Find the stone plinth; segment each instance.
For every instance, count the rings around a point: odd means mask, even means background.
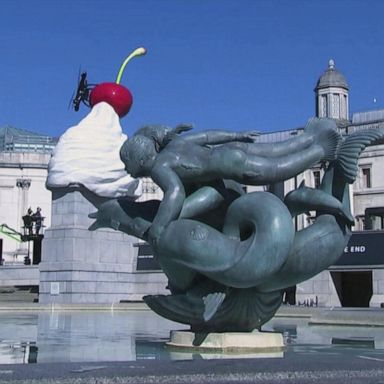
[[[169,347],[202,353],[213,353],[217,356],[217,352],[221,352],[226,357],[228,354],[245,356],[248,354],[252,355],[257,352],[281,352],[284,347],[283,334],[271,332],[236,332],[210,333],[206,336],[187,331],[171,331],[170,340],[167,344]]]
[[[123,300],[141,300],[143,296],[148,294],[165,293],[166,279],[163,273],[158,272],[142,274],[136,272],[137,248],[138,239],[111,229],[99,229],[92,232],[87,229],[94,220],[88,218],[88,214],[96,211],[95,205],[91,204],[92,196],[82,189],[72,189],[66,188],[53,191],[52,214],[51,227],[46,230],[42,250],[42,261],[40,265],[40,287],[39,302],[44,303],[111,303]]]
[[[373,288],[372,297],[370,301],[370,307],[384,307],[384,269],[376,269],[372,271]]]

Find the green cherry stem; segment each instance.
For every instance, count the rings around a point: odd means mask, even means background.
[[[125,60],[120,68],[116,81],[116,84],[120,84],[121,79],[126,66],[129,61],[133,58],[137,56],[141,56],[146,54],[146,49],[142,47],[140,47],[133,51]]]

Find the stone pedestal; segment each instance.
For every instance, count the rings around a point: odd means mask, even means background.
[[[167,344],[170,348],[175,349],[176,353],[200,353],[207,359],[211,354],[214,358],[237,357],[259,357],[258,353],[265,358],[267,353],[269,357],[282,357],[284,346],[283,336],[279,333],[269,332],[236,332],[210,333],[207,335],[197,334],[187,331],[171,331],[170,340]]]
[[[370,301],[370,307],[380,307],[384,306],[384,269],[376,269],[372,270],[372,286],[373,292],[372,297]]]
[[[40,265],[40,287],[39,302],[44,303],[113,303],[122,300],[141,300],[144,295],[149,294],[166,293],[165,287],[167,283],[165,275],[161,272],[147,273],[136,273],[137,252],[138,248],[134,246],[139,240],[120,232],[109,229],[99,229],[92,232],[87,229],[94,220],[88,218],[88,214],[97,210],[90,202],[86,190],[65,188],[53,191],[52,202],[52,216],[51,227],[45,230],[45,236],[42,249],[42,261]]]

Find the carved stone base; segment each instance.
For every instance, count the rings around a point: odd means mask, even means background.
[[[215,333],[210,333],[206,335],[199,333],[195,333],[187,331],[171,331],[170,340],[167,345],[179,352],[184,352],[208,354],[214,354],[213,358],[222,357],[257,357],[260,352],[264,358],[266,354],[271,357],[282,357],[284,346],[283,336],[279,333],[252,331],[254,332],[237,332]]]
[[[39,265],[40,273],[39,302],[45,304],[53,303],[58,304],[85,303],[115,303],[121,300],[141,300],[144,295],[168,293],[165,289],[167,282],[165,275],[159,272],[147,273],[137,273],[137,252],[138,248],[133,246],[137,239],[120,232],[105,228],[90,232],[88,228],[94,221],[87,216],[97,208],[86,198],[90,193],[81,189],[62,188],[53,191],[51,228],[46,229],[42,252],[42,261]]]

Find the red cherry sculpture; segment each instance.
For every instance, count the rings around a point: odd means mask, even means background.
[[[129,111],[132,105],[133,100],[131,92],[125,87],[119,84],[110,82],[98,84],[91,92],[90,97],[90,103],[91,107],[101,102],[105,102],[112,106],[120,118],[124,117]]]
[[[132,105],[133,100],[131,92],[125,87],[120,84],[121,78],[124,71],[126,65],[133,57],[145,55],[147,50],[141,46],[131,53],[125,60],[120,69],[115,83],[109,82],[99,84],[93,88],[89,96],[89,100],[91,107],[101,102],[105,102],[112,106],[120,118],[124,117],[129,111]]]

